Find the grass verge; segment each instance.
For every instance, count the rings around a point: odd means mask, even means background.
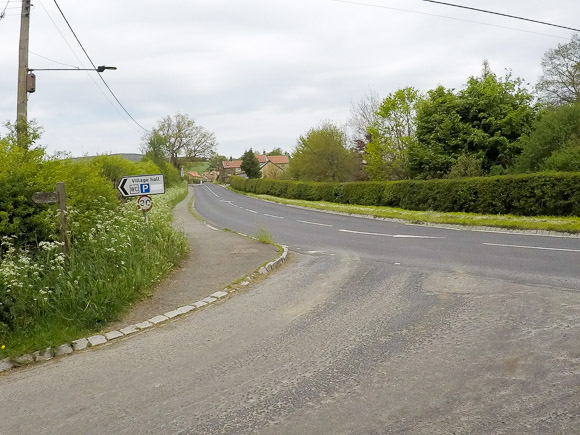
[[[132,302],[142,297],[178,264],[188,249],[185,236],[171,226],[172,208],[187,196],[187,188],[184,184],[167,190],[165,195],[156,196],[147,225],[133,199],[124,203],[114,212],[106,211],[96,217],[94,226],[88,231],[73,233],[72,254],[67,260],[63,257],[58,243],[42,242],[37,253],[31,254],[11,247],[9,238],[1,241],[8,253],[0,261],[0,347],[0,359],[59,345],[101,330],[107,324],[120,318]]]
[[[544,216],[530,217],[510,215],[485,215],[469,213],[448,213],[428,211],[416,211],[385,207],[363,206],[331,203],[322,201],[310,201],[289,199],[266,195],[259,195],[238,191],[230,187],[230,190],[240,194],[281,204],[298,206],[320,210],[356,215],[360,215],[404,221],[415,223],[448,224],[453,225],[493,227],[521,230],[536,230],[551,231],[580,234],[580,217],[556,217]]]

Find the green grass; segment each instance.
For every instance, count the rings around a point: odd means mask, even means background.
[[[145,296],[180,261],[188,249],[184,235],[171,227],[171,209],[188,194],[185,183],[154,198],[154,206],[149,215],[149,225],[145,222],[133,199],[124,203],[115,211],[104,211],[94,220],[95,225],[87,231],[75,231],[74,209],[70,215],[72,234],[72,252],[70,258],[64,258],[57,243],[41,243],[39,250],[34,254],[17,250],[8,238],[1,241],[6,254],[0,262],[0,344],[0,359],[59,345],[102,330],[108,323],[120,319],[134,301]]]
[[[257,231],[256,238],[260,243],[267,244],[274,244],[274,242],[271,234],[267,229],[260,227],[258,227]]]
[[[469,213],[447,213],[428,211],[416,211],[385,207],[363,206],[339,204],[321,201],[311,201],[288,199],[267,195],[257,195],[230,189],[238,193],[257,198],[282,204],[291,205],[314,209],[348,214],[352,214],[407,221],[414,223],[447,224],[455,225],[492,227],[522,230],[539,230],[569,233],[580,233],[580,217],[555,217],[545,216],[529,217],[510,215],[485,215]]]
[[[201,175],[205,172],[207,172],[207,170],[209,163],[207,162],[195,162],[188,164],[185,168],[186,172],[196,172],[200,175]]]

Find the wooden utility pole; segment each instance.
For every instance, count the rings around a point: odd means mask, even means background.
[[[21,24],[20,33],[19,56],[18,86],[17,107],[17,128],[21,128],[22,124],[26,124],[27,120],[27,86],[28,64],[29,40],[30,15],[31,5],[31,0],[22,0]]]

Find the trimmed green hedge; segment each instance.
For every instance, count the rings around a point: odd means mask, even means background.
[[[386,206],[418,211],[464,212],[484,214],[510,214],[524,216],[580,216],[580,173],[571,173],[543,173],[506,176],[435,180],[419,180],[384,182],[320,183],[267,179],[246,179],[235,176],[231,178],[231,187],[241,191],[301,200],[320,201],[357,205]]]

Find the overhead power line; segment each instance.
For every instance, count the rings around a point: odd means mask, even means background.
[[[60,65],[69,67],[77,69],[80,69],[80,67],[64,63],[60,62],[31,51],[29,49],[29,53],[44,59]]]
[[[97,67],[94,63],[82,44],[79,39],[59,5],[56,0],[54,2],[58,9],[61,15],[81,48],[95,70],[97,70]],[[143,130],[147,132],[148,130],[139,123],[128,111],[120,101],[100,73],[98,71],[98,74],[103,83],[120,106],[130,119],[139,127]]]
[[[77,60],[82,67],[85,68],[84,64],[60,29],[45,6],[42,0],[38,0],[40,4],[44,10],[46,14],[65,43],[73,55]],[[92,74],[87,73],[89,78],[105,99],[118,114],[129,123],[132,121],[125,117],[119,107],[109,96],[97,82]]]
[[[0,14],[0,22],[5,16],[5,14],[7,9],[10,2],[9,0],[6,3],[6,4],[3,10]]]
[[[446,19],[476,24],[522,32],[551,37],[564,40],[569,39],[560,36],[548,34],[545,33],[527,30],[501,25],[494,24],[478,21],[465,19],[444,15],[405,9],[386,6],[349,0],[329,0],[334,2],[350,4],[360,6],[368,7],[391,10],[429,16]]]
[[[513,15],[492,11],[477,8],[449,3],[435,0],[418,0],[420,1],[443,5],[453,7],[475,11],[488,14],[496,15],[529,22],[570,30],[577,32],[580,32],[580,29],[565,26],[542,21],[531,19]]]

